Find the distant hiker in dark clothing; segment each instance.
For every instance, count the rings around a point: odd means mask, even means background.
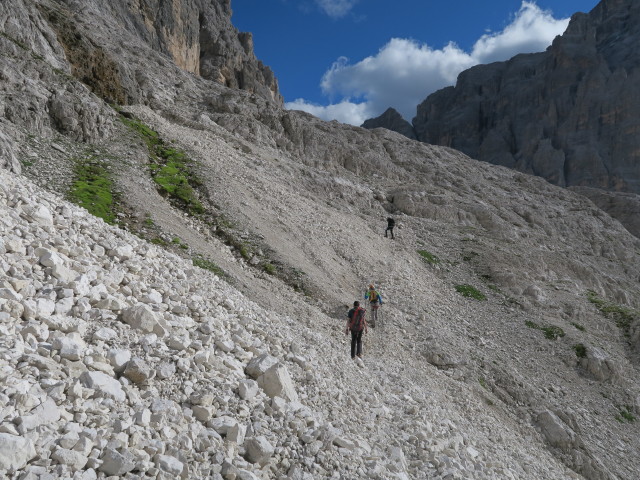
[[[394,235],[393,230],[395,226],[395,221],[393,218],[389,217],[387,219],[387,227],[385,231],[385,237],[388,237],[387,233],[390,232],[391,234],[391,238],[394,239]]]
[[[355,360],[356,356],[361,359],[362,353],[362,335],[367,332],[367,323],[365,319],[365,309],[361,307],[359,302],[355,301],[352,309],[348,313],[348,317],[345,334],[349,334],[351,331],[351,358]]]

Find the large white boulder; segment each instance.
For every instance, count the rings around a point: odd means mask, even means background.
[[[286,367],[280,364],[274,365],[258,378],[258,384],[270,398],[277,396],[281,397],[290,402],[298,402],[298,396],[295,387]]]
[[[256,379],[262,375],[270,368],[274,365],[278,363],[278,359],[270,355],[266,354],[262,354],[252,359],[248,364],[245,369],[245,373],[251,377]]]
[[[33,443],[30,439],[5,433],[0,433],[0,471],[15,471],[24,467],[32,459],[36,456],[36,451]]]
[[[167,331],[164,321],[145,305],[141,304],[127,308],[122,311],[122,320],[133,328],[146,333],[154,333],[160,337],[166,335]]]
[[[264,436],[247,438],[244,443],[245,451],[245,457],[249,462],[263,466],[267,464],[274,452],[274,448]]]
[[[80,380],[85,387],[101,391],[106,396],[120,402],[125,401],[126,395],[122,388],[122,385],[114,378],[104,373],[95,371],[86,371],[80,375]]]

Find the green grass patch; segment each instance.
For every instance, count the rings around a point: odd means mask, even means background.
[[[114,193],[113,182],[110,174],[102,162],[94,158],[83,160],[76,160],[73,172],[74,176],[74,180],[71,185],[68,196],[71,201],[85,208],[93,215],[101,218],[106,222],[110,224],[116,224],[116,199],[117,195]]]
[[[205,270],[207,270],[215,274],[220,277],[228,277],[225,271],[213,262],[200,256],[192,257],[192,261],[194,265]]]
[[[456,285],[455,290],[463,296],[471,298],[482,301],[487,299],[487,297],[474,287],[470,285],[466,284]]]
[[[640,319],[640,312],[633,309],[615,304],[601,298],[594,291],[588,291],[586,295],[588,300],[597,307],[599,311],[609,318],[613,319],[619,327],[626,332],[627,334],[632,323],[636,320]]]
[[[584,332],[585,330],[586,332],[586,328],[580,324],[573,322],[571,322],[571,325],[575,327],[577,329]]]
[[[277,273],[277,269],[276,266],[269,262],[268,262],[263,265],[263,270],[270,275],[274,275]]]
[[[26,51],[30,50],[29,49],[27,45],[2,31],[0,31],[0,36],[5,38],[13,43],[20,48]]]
[[[478,379],[480,386],[486,390],[488,389],[486,381],[483,377],[479,377]]]
[[[578,358],[586,358],[587,353],[587,349],[585,345],[580,343],[573,346],[573,348]]]
[[[247,261],[251,259],[252,255],[250,248],[246,243],[242,242],[237,246],[237,249],[243,259],[247,260]]]
[[[564,330],[560,327],[553,325],[541,325],[535,322],[528,320],[524,324],[529,328],[536,329],[542,331],[546,339],[555,340],[565,336]]]
[[[529,328],[537,329],[541,329],[540,325],[535,322],[527,320],[526,322],[525,320],[525,325]]]
[[[120,117],[121,121],[145,141],[149,150],[151,160],[150,165],[151,176],[158,187],[160,192],[175,202],[186,211],[192,215],[198,215],[205,212],[205,208],[197,197],[195,189],[202,185],[202,181],[192,170],[192,162],[184,151],[169,146],[160,138],[159,134],[136,118],[132,118],[121,113]]]
[[[635,417],[631,412],[632,409],[628,406],[618,407],[618,412],[616,416],[615,415],[616,420],[620,422],[621,423],[626,423],[624,422],[630,423],[635,422],[636,418]]]
[[[565,331],[560,327],[552,325],[548,326],[543,326],[541,329],[547,339],[554,340],[565,336]]]
[[[435,255],[431,253],[426,250],[417,250],[417,253],[421,256],[422,260],[429,264],[436,264],[440,263],[440,259]]]

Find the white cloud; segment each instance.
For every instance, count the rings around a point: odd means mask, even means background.
[[[555,19],[551,12],[542,10],[534,3],[524,1],[513,22],[506,27],[502,32],[483,35],[474,45],[471,56],[479,63],[488,63],[508,59],[519,53],[528,53],[544,51],[555,37],[562,34],[567,28],[569,19]]]
[[[321,9],[328,15],[331,17],[336,18],[344,17],[353,7],[359,0],[316,0],[316,2]]]
[[[327,120],[337,120],[341,122],[356,125],[360,125],[367,119],[376,115],[368,102],[355,103],[347,99],[335,104],[331,104],[327,106],[323,106],[310,103],[302,99],[296,99],[295,101],[286,103],[285,107],[290,110],[302,110],[320,118]]]
[[[464,51],[453,42],[440,49],[435,49],[412,40],[395,38],[382,47],[376,55],[368,57],[354,64],[350,64],[348,58],[340,57],[324,75],[321,82],[322,91],[330,98],[339,98],[338,103],[325,106],[310,104],[301,99],[286,104],[286,108],[304,110],[326,120],[336,119],[345,123],[360,125],[365,119],[379,115],[391,105],[410,121],[415,114],[415,107],[431,93],[446,86],[454,84],[458,74],[473,65],[508,59],[518,53],[529,53],[544,50],[556,36],[562,34],[567,27],[569,19],[556,20],[550,12],[540,9],[535,3],[524,1],[511,23],[500,32],[486,34],[476,41],[470,53]],[[335,0],[331,3],[341,3]]]

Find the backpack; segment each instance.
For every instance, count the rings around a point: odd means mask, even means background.
[[[359,306],[354,312],[350,324],[350,330],[353,331],[358,332],[363,330],[365,326],[365,309]]]
[[[378,295],[377,291],[373,290],[369,290],[369,300],[370,302],[374,302],[378,301],[378,299],[379,295]]]

